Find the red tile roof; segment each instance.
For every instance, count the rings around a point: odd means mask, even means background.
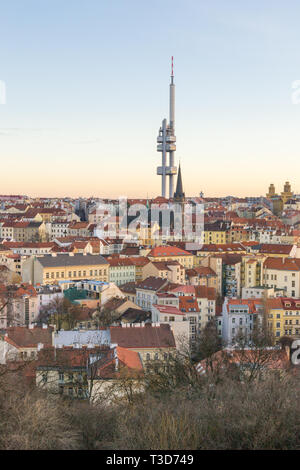
[[[275,258],[269,257],[265,260],[264,264],[264,268],[269,269],[277,270],[290,271],[300,271],[300,259],[298,258]]]
[[[259,251],[262,253],[271,254],[290,254],[293,247],[293,245],[272,244],[262,244]]]
[[[164,245],[162,246],[158,246],[152,249],[148,255],[150,257],[164,257],[164,256],[168,257],[172,256],[176,257],[181,256],[191,256],[191,253],[175,246],[172,246]]]
[[[44,328],[36,327],[31,329],[26,327],[8,327],[6,331],[5,341],[6,341],[18,348],[22,348],[29,347],[36,348],[39,342],[49,347],[52,343],[52,336],[53,328],[51,327]]]
[[[299,311],[300,309],[300,299],[281,297],[277,298],[275,298],[267,299],[266,304],[267,302],[267,308],[270,309],[281,309],[289,311]]]
[[[160,326],[153,326],[150,324],[146,324],[140,327],[135,326],[125,327],[114,326],[110,327],[111,338],[111,342],[117,344],[122,347],[134,349],[168,348],[175,348],[175,340],[170,326],[166,324],[160,324]]]
[[[199,312],[199,309],[198,304],[196,298],[195,298],[191,296],[180,296],[179,299],[179,309],[183,312]]]

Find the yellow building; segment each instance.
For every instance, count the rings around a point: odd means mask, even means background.
[[[267,299],[266,303],[267,313],[268,325],[274,335],[275,342],[278,343],[280,337],[285,336],[300,336],[300,299],[288,298],[279,297],[279,298]]]
[[[24,282],[30,282],[34,284],[53,284],[63,280],[72,280],[77,281],[82,279],[95,280],[104,282],[108,282],[109,278],[109,263],[100,255],[67,253],[69,254],[46,255],[42,257],[31,257],[23,263],[22,270],[22,278]]]
[[[230,224],[220,221],[222,222],[218,222],[210,224],[205,224],[204,226],[203,239],[203,243],[206,244],[224,244],[228,242],[229,233],[228,231],[230,227]]]

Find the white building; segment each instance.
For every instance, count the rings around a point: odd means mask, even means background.
[[[225,345],[233,345],[235,340],[238,336],[242,336],[244,338],[249,338],[252,333],[254,326],[257,322],[261,323],[263,308],[263,304],[261,299],[231,299],[225,298],[222,311],[222,334]]]

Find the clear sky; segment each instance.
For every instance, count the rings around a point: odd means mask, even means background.
[[[184,189],[187,195],[198,195],[202,189],[207,196],[264,194],[271,181],[279,192],[286,180],[290,180],[293,189],[300,192],[300,104],[292,104],[292,83],[300,78],[300,2],[296,0],[254,0],[250,1],[229,0],[10,0],[1,2],[0,43],[0,79],[6,83],[7,103],[0,105],[0,123],[1,193],[23,193],[35,196],[116,196],[123,195],[142,197],[159,195],[160,191],[160,177],[156,175],[156,168],[160,163],[160,154],[156,152],[156,137],[162,119],[168,116],[168,91],[171,54],[175,60],[177,160],[181,160]]]

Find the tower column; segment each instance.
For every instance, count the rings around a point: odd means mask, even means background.
[[[169,177],[169,198],[172,198],[174,193],[174,177],[177,173],[177,169],[174,165],[175,161],[176,139],[175,132],[175,89],[173,67],[173,56],[172,58],[172,67],[170,89],[169,118],[169,124],[167,124],[167,120],[164,119],[157,138],[157,151],[162,153],[162,166],[157,168],[157,174],[162,177],[162,196],[166,198],[166,178]],[[169,155],[169,161],[167,164],[167,152]]]

